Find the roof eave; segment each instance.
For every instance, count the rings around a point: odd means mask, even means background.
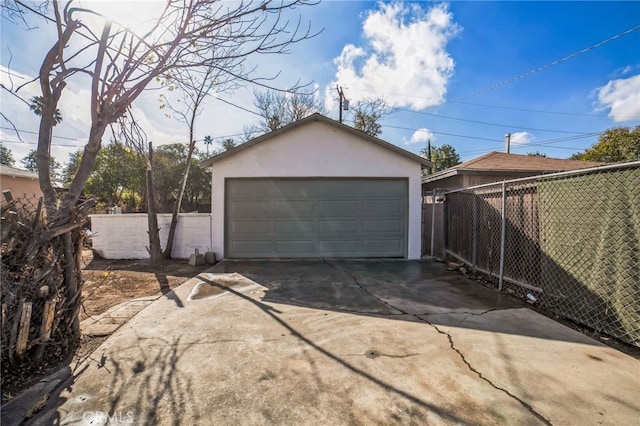
[[[455,168],[450,168],[430,175],[424,176],[422,179],[422,183],[426,183],[436,181],[460,174],[459,173],[459,169]]]

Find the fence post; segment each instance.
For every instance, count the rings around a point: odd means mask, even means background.
[[[33,359],[35,361],[39,361],[43,358],[45,349],[49,340],[51,336],[55,315],[56,301],[50,300],[45,302],[42,321],[40,329],[40,337],[41,343],[38,344],[34,352]]]
[[[27,348],[29,337],[29,333],[32,310],[32,302],[24,302],[20,316],[19,331],[17,339],[16,348],[16,353],[21,357],[25,352]]]
[[[444,254],[445,260],[447,257],[447,251],[449,248],[449,231],[448,227],[449,223],[448,214],[449,216],[449,208],[448,203],[446,195],[443,203],[442,220],[442,224],[444,232],[443,233],[443,242],[442,242],[444,249]]]
[[[434,253],[435,249],[435,227],[436,205],[436,189],[432,189],[432,207],[431,230],[430,253],[430,254],[433,258],[435,255]]]
[[[475,274],[477,269],[477,233],[478,229],[477,218],[477,194],[472,193],[472,250],[472,258],[471,260],[473,273]]]
[[[506,182],[503,180],[502,185],[501,215],[501,231],[500,254],[500,264],[499,281],[498,290],[502,292],[504,277],[505,251],[506,231]]]

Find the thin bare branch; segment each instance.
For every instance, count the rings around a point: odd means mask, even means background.
[[[20,142],[24,143],[26,142],[22,139],[19,131],[14,124],[4,113],[0,112],[0,117],[1,117],[11,126],[17,137]]]

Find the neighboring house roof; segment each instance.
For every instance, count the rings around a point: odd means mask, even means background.
[[[383,140],[372,136],[366,133],[336,121],[318,113],[315,113],[307,117],[285,126],[279,129],[250,140],[247,142],[226,151],[200,163],[201,167],[210,167],[217,162],[260,143],[266,142],[286,132],[313,122],[321,122],[329,125],[386,149],[419,163],[424,167],[430,167],[433,163],[424,158]]]
[[[0,165],[0,175],[12,177],[16,178],[18,177],[32,179],[38,179],[39,177],[37,173],[21,169],[20,169],[5,165]]]
[[[423,177],[423,183],[440,180],[448,177],[463,174],[495,174],[522,173],[533,172],[536,174],[540,174],[576,170],[604,165],[607,163],[592,162],[577,160],[560,159],[536,156],[495,152],[495,151],[484,155],[436,173]]]

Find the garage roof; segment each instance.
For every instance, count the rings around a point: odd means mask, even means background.
[[[319,122],[327,124],[345,132],[350,133],[362,139],[394,152],[398,154],[421,164],[423,168],[431,167],[432,163],[426,159],[390,143],[349,126],[338,122],[319,113],[315,113],[307,117],[285,126],[279,129],[250,140],[249,141],[215,156],[200,163],[202,167],[210,167],[217,162],[260,143],[270,140],[286,132],[313,122]]]

